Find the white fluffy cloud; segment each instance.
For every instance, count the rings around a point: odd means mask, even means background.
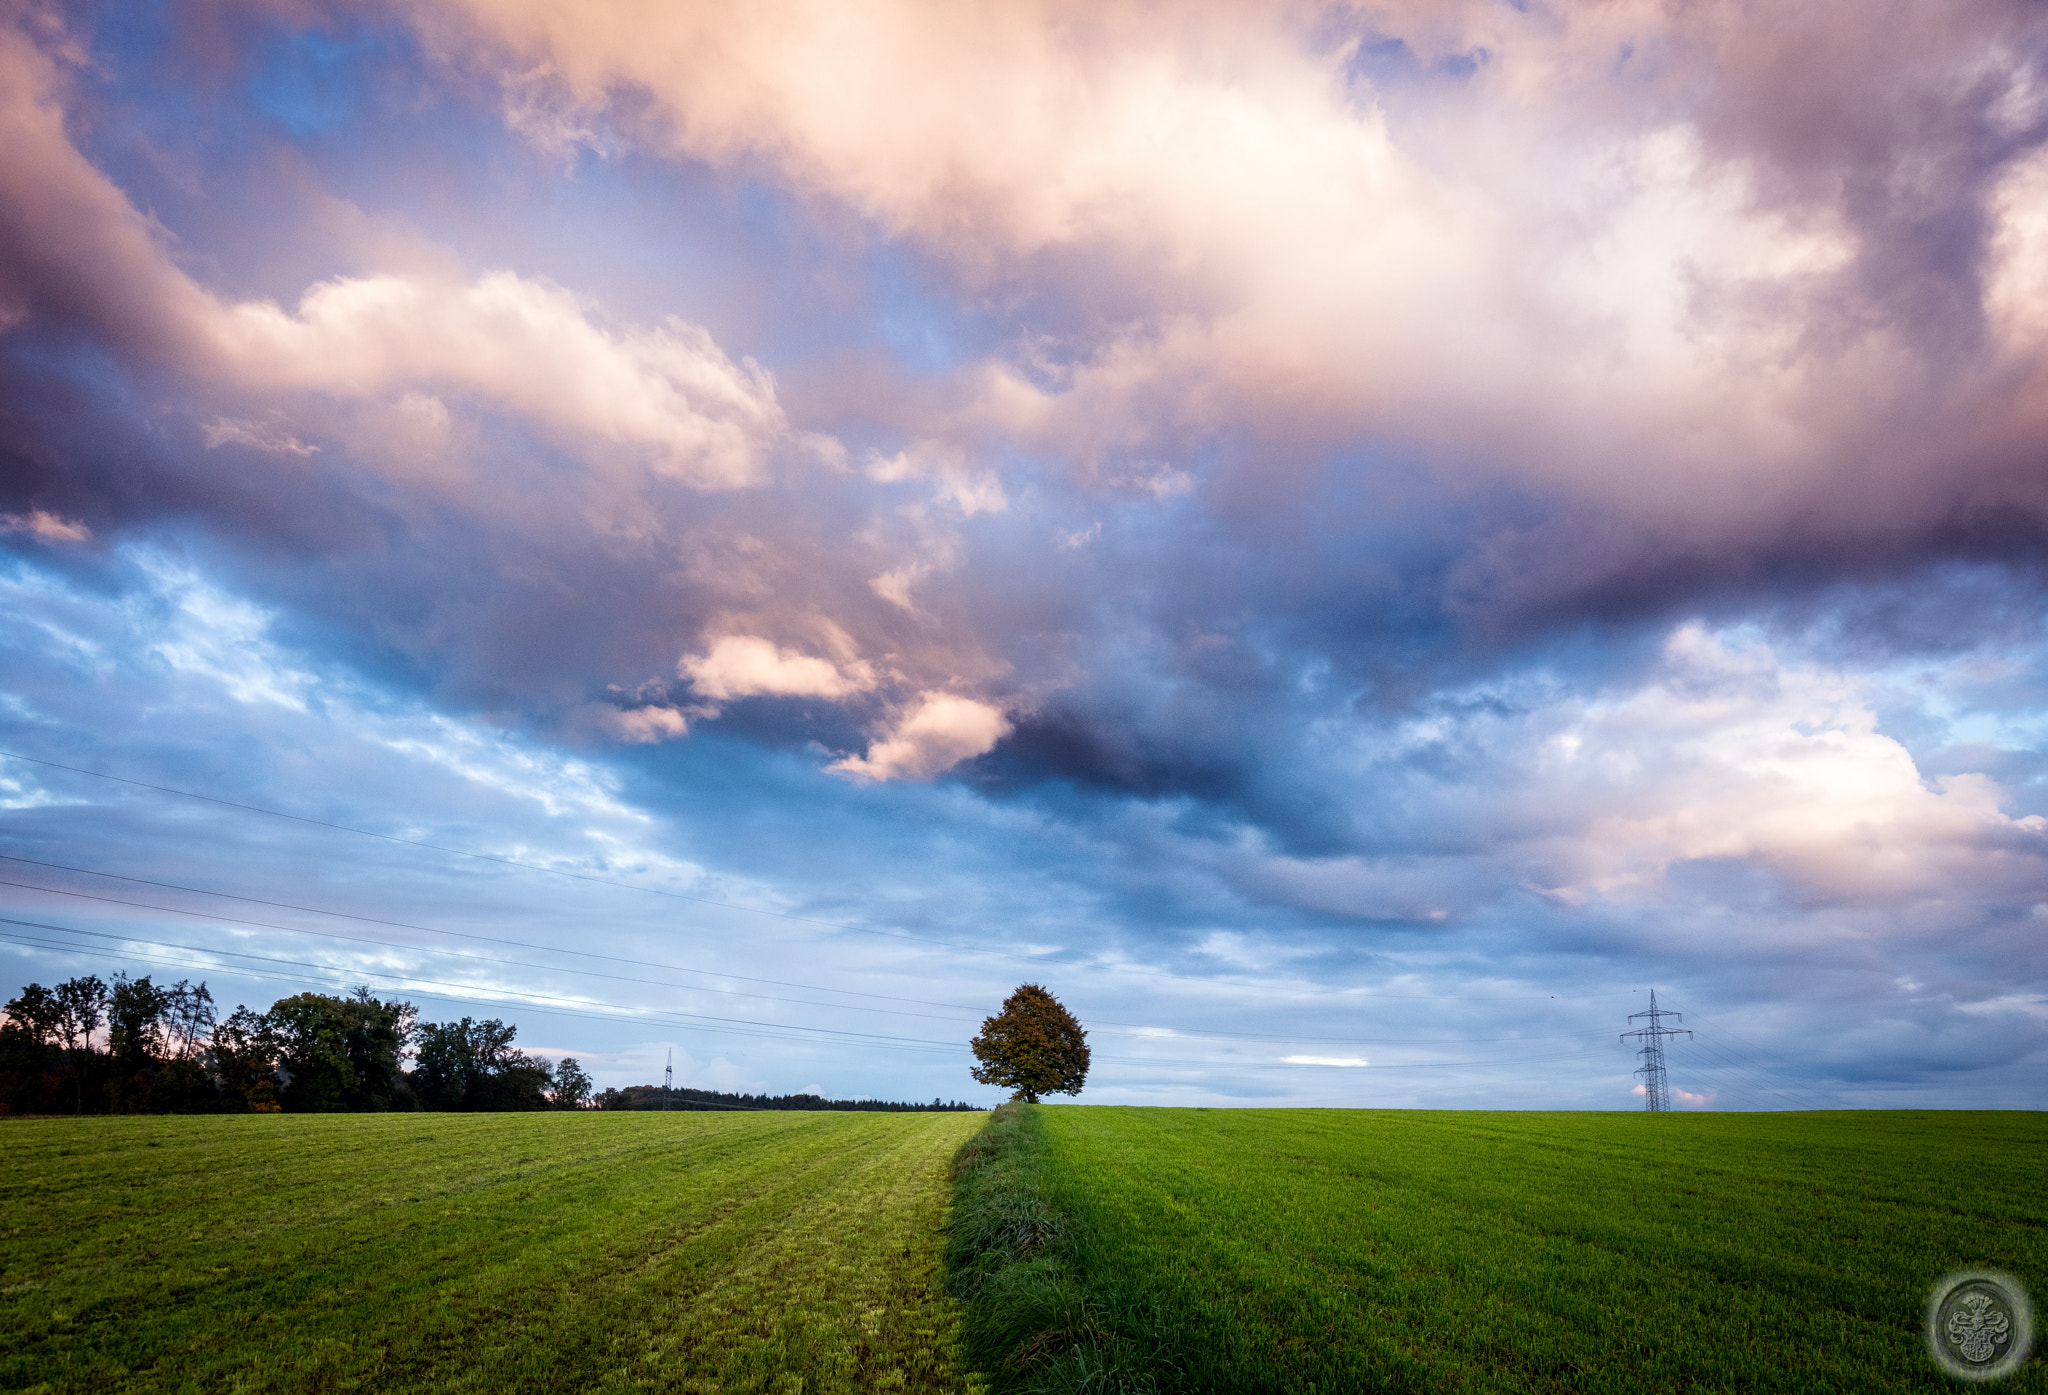
[[[1838,900],[1903,901],[1914,897],[2048,892],[2048,818],[2007,816],[2004,790],[1982,772],[1924,778],[1904,744],[1882,732],[1862,684],[1842,673],[1782,662],[1760,640],[1738,645],[1691,624],[1672,634],[1654,680],[1636,691],[1551,714],[1525,766],[1524,807],[1579,811],[1584,822],[1543,841],[1541,856],[1558,880],[1543,889],[1568,898],[1626,895],[1690,860],[1747,860],[1770,866],[1812,894]]]
[[[1327,756],[1358,793],[1358,814],[1386,829],[1376,848],[1320,857],[1281,855],[1260,835],[1187,848],[1180,857],[1231,884],[1250,901],[1418,928],[1465,923],[1521,896],[1537,896],[1564,913],[1713,919],[1720,950],[1772,953],[1851,938],[1867,946],[1956,933],[1974,944],[1990,919],[2048,901],[2048,817],[2013,812],[2013,794],[1983,770],[1930,775],[1877,715],[1883,677],[1784,658],[1759,637],[1691,624],[1673,630],[1649,673],[1602,693],[1574,692],[1541,673],[1455,695],[1437,712],[1361,739],[1350,755],[1332,747]],[[1714,919],[1742,892],[1700,892],[1686,873],[1711,867],[1750,871],[1799,912]],[[1935,690],[1958,686],[1952,673]]]
[[[678,664],[678,674],[689,680],[697,694],[715,701],[761,695],[842,698],[873,688],[875,679],[871,666],[854,658],[842,665],[826,659],[783,648],[759,637],[731,635],[715,639],[704,656],[685,655]]]
[[[688,734],[688,716],[678,708],[664,705],[650,705],[631,709],[602,709],[598,714],[601,725],[624,741],[635,744],[650,744]]]
[[[200,328],[217,348],[219,361],[241,386],[253,391],[302,390],[349,398],[397,398],[422,386],[471,394],[501,410],[528,415],[572,452],[589,458],[619,448],[663,474],[704,489],[743,486],[759,479],[766,451],[786,430],[770,381],[755,364],[734,364],[701,328],[677,321],[613,332],[597,325],[590,308],[568,290],[498,271],[468,283],[441,283],[393,275],[336,280],[310,288],[292,312],[267,302],[228,306]]]
[[[884,737],[875,741],[864,756],[847,757],[829,768],[861,780],[928,779],[963,761],[987,752],[1011,730],[1011,723],[999,707],[973,698],[930,691],[896,721]]]

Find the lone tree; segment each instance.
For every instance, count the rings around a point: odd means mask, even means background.
[[[1075,1018],[1042,986],[1024,983],[1005,1000],[1001,1013],[985,1020],[980,1033],[969,1044],[980,1064],[970,1071],[977,1082],[1013,1089],[1014,1097],[1036,1104],[1041,1094],[1079,1094],[1091,1060],[1085,1031]]]

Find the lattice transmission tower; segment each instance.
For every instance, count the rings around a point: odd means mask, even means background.
[[[1639,1038],[1644,1042],[1638,1053],[1645,1062],[1633,1073],[1645,1079],[1645,1109],[1649,1111],[1666,1111],[1670,1108],[1664,1061],[1663,1038],[1681,1035],[1692,1035],[1689,1029],[1663,1027],[1663,1018],[1682,1021],[1682,1014],[1658,1008],[1653,988],[1648,1011],[1630,1015],[1630,1021],[1648,1017],[1650,1026],[1621,1034],[1621,1039]]]
[[[662,1109],[665,1111],[669,1109],[673,1076],[672,1047],[669,1051],[665,1068],[662,1101]]]

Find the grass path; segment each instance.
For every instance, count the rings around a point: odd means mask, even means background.
[[[50,1391],[751,1391],[957,1390],[953,1309],[940,1290],[939,1256],[950,1156],[986,1115],[592,1113],[519,1115],[279,1116],[19,1121],[0,1125],[0,1389]]]

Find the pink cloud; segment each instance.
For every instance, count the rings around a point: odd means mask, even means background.
[[[1012,728],[1001,709],[976,699],[943,693],[927,693],[872,744],[864,756],[849,756],[830,766],[831,770],[862,780],[927,779],[993,748]]]
[[[1806,7],[1792,39],[1742,6],[1359,5],[1351,42],[1333,42],[1314,7],[888,3],[855,11],[805,0],[715,10],[612,0],[566,10],[534,0],[423,0],[414,10],[440,52],[527,85],[542,73],[565,110],[589,115],[651,100],[634,138],[693,160],[778,170],[791,185],[838,199],[941,257],[971,281],[1088,301],[1108,276],[1124,309],[1068,338],[1051,377],[1019,356],[962,375],[974,398],[953,429],[1025,441],[1095,469],[1123,457],[1172,454],[1220,429],[1248,431],[1284,448],[1261,459],[1261,488],[1287,490],[1289,462],[1369,434],[1407,441],[1460,488],[1498,478],[1598,507],[1662,547],[1756,542],[1788,521],[1851,534],[1939,516],[1962,498],[2048,508],[2023,448],[2048,406],[2048,346],[2030,333],[1971,343],[1978,319],[2033,326],[2013,274],[1985,285],[1900,241],[1908,228],[1981,204],[1995,187],[1929,171],[1996,169],[1964,145],[1989,123],[2025,129],[2042,18],[2026,5],[1907,9],[1883,26],[1849,3]],[[2048,188],[2005,180],[1989,238],[2004,247],[2030,246]],[[1417,66],[1458,59],[1457,78],[1359,76],[1365,40],[1400,41]]]
[[[690,681],[695,692],[714,701],[761,695],[843,698],[873,688],[876,679],[869,665],[856,659],[840,665],[826,659],[781,648],[762,638],[727,635],[714,641],[703,656],[686,655],[678,664],[678,674]]]
[[[688,730],[688,717],[681,711],[670,706],[654,705],[624,710],[605,709],[602,715],[602,725],[624,741],[634,744],[650,744],[685,735]]]
[[[24,515],[8,513],[0,515],[0,532],[24,533],[44,543],[51,544],[59,543],[74,544],[90,540],[91,529],[81,522],[69,521],[40,508]]]
[[[470,281],[391,273],[339,278],[311,286],[291,310],[267,301],[228,303],[206,290],[172,262],[161,234],[73,147],[64,129],[61,62],[16,26],[0,25],[0,137],[11,153],[0,176],[0,306],[15,320],[37,312],[86,320],[130,353],[152,360],[207,394],[248,403],[304,392],[335,401],[394,400],[418,389],[469,394],[495,410],[522,415],[600,471],[648,472],[703,489],[742,487],[759,479],[766,456],[788,433],[771,381],[754,363],[732,361],[701,328],[672,319],[653,327],[603,325],[595,308],[564,288],[508,272],[488,272]],[[262,450],[297,438],[283,425],[265,424],[258,444],[251,421],[275,410],[218,416],[206,429],[208,444],[257,443]]]

